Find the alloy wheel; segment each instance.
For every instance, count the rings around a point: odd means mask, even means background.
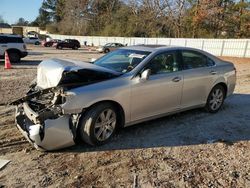
[[[218,88],[214,90],[211,95],[209,102],[210,108],[215,111],[219,109],[221,106],[222,105],[224,96],[222,95],[224,95],[222,90],[219,88]]]
[[[115,129],[117,119],[116,117],[116,113],[111,109],[105,109],[105,110],[101,112],[95,123],[94,128],[94,132],[95,136],[98,141],[104,141],[108,139],[111,136]]]

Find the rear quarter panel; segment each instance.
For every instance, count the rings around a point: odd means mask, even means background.
[[[220,82],[225,82],[225,83],[227,86],[227,96],[231,96],[229,95],[233,94],[236,84],[236,71],[234,66],[233,63],[229,62],[225,62],[223,61],[217,64],[217,70],[220,75],[219,80],[216,81],[215,85]]]

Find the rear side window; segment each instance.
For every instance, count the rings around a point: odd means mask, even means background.
[[[7,43],[23,43],[23,42],[22,38],[18,37],[6,37],[7,41]]]
[[[208,67],[213,66],[215,65],[215,62],[211,59],[207,57],[207,66],[210,66]]]
[[[204,55],[198,52],[190,51],[182,51],[183,65],[184,70],[191,69],[199,68],[202,67],[206,67],[213,66],[214,64],[214,62],[210,59]]]

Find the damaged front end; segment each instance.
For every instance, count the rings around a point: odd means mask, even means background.
[[[55,59],[50,59],[39,64],[38,69],[36,82],[31,85],[29,91],[26,96],[11,103],[11,105],[16,105],[16,119],[17,127],[30,142],[39,150],[55,150],[71,146],[75,144],[76,130],[80,116],[82,113],[83,109],[64,112],[63,104],[72,97],[72,94],[66,94],[73,88],[80,87],[110,79],[120,75],[89,63],[78,62]]]
[[[18,128],[23,134],[37,149],[42,150],[54,150],[74,145],[75,133],[75,128],[78,121],[78,115],[68,114],[64,114],[61,105],[63,102],[62,90],[57,88],[52,88],[34,92],[28,93],[27,96],[12,103],[14,105],[16,105],[16,122]]]

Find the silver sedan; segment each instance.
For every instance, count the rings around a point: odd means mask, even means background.
[[[17,126],[25,136],[37,149],[46,150],[53,150],[74,145],[77,137],[91,145],[100,145],[105,143],[110,139],[117,129],[134,124],[190,109],[204,107],[208,112],[215,113],[221,108],[225,99],[234,92],[236,80],[236,71],[233,64],[222,60],[206,52],[196,49],[182,47],[150,46],[139,46],[125,47],[109,53],[92,63],[86,63],[78,61],[54,59],[45,60],[38,66],[37,79],[31,84],[30,89],[26,96],[12,103],[16,108],[16,118]]]

